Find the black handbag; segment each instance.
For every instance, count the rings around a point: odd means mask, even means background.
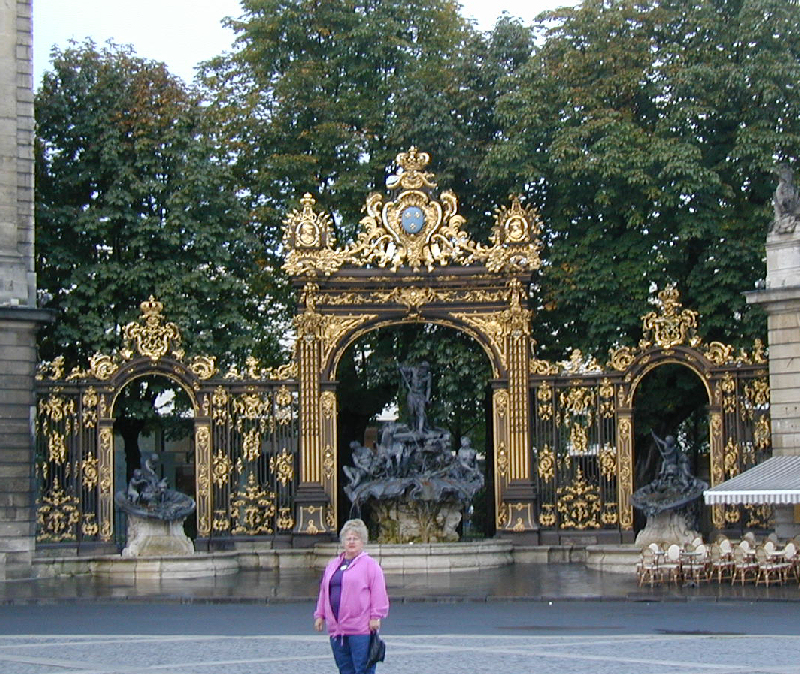
[[[385,658],[385,642],[380,637],[377,631],[373,630],[370,634],[369,650],[368,654],[367,669],[368,669],[378,662],[383,662]]]

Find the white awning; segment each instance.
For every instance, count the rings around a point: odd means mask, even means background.
[[[704,492],[705,503],[709,505],[730,504],[800,504],[800,456],[775,456],[752,468]]]

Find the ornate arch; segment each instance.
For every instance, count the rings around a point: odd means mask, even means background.
[[[114,539],[114,404],[121,390],[130,382],[148,375],[164,376],[186,390],[193,406],[198,545],[202,547],[236,535],[257,536],[292,532],[294,525],[293,507],[297,459],[297,404],[296,365],[262,369],[254,358],[248,358],[244,372],[232,368],[224,374],[218,370],[213,356],[186,357],[179,328],[162,316],[163,305],[152,296],[140,305],[142,316],[123,327],[124,346],[111,355],[95,354],[86,369],[75,368],[65,375],[63,358],[43,366],[37,378],[40,399],[37,417],[37,441],[42,449],[36,466],[40,487],[37,540],[43,543],[73,541],[86,545],[109,545]]]
[[[495,490],[498,506],[510,489],[518,491],[516,498],[529,504],[534,501],[529,478],[528,395],[527,377],[530,354],[530,313],[527,299],[532,272],[539,268],[539,220],[535,211],[514,198],[509,206],[498,210],[489,246],[473,242],[462,229],[463,221],[453,192],[435,193],[434,175],[424,170],[431,158],[414,148],[397,156],[398,172],[386,181],[391,195],[369,195],[357,240],[336,248],[329,215],[315,211],[313,198],[307,194],[301,199],[302,209],[291,212],[285,221],[284,244],[288,252],[284,268],[292,277],[300,295],[299,312],[295,320],[300,391],[302,459],[298,509],[298,531],[326,531],[336,509],[336,471],[324,470],[337,462],[335,370],[343,352],[359,335],[382,326],[405,323],[433,323],[451,326],[472,336],[488,355],[496,378],[494,451],[504,462],[504,483]]]
[[[634,401],[637,388],[646,375],[662,365],[677,364],[689,368],[702,382],[709,399],[709,438],[712,487],[756,463],[769,449],[769,429],[767,363],[761,343],[757,340],[751,352],[739,351],[718,341],[705,344],[697,334],[697,312],[682,308],[677,290],[669,286],[657,294],[657,309],[642,317],[643,337],[636,347],[622,346],[613,350],[605,367],[575,351],[568,362],[554,364],[536,360],[531,363],[532,435],[534,472],[540,499],[538,521],[543,526],[559,529],[562,539],[566,530],[615,529],[623,533],[633,529],[633,511],[629,500],[633,490]],[[761,513],[745,513],[733,506],[716,506],[712,515],[715,528],[722,529],[746,516],[751,525]],[[594,466],[595,475],[588,475],[587,464]],[[500,514],[510,519],[512,513]]]

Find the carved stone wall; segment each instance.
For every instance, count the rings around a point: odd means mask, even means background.
[[[33,529],[34,519],[32,471],[33,459],[32,419],[34,406],[35,334],[38,323],[48,318],[47,314],[36,310],[36,294],[33,258],[33,110],[31,0],[13,0],[0,7],[0,579],[29,575],[34,545]]]

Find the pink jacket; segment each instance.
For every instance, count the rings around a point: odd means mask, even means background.
[[[314,614],[314,618],[323,618],[326,622],[329,634],[333,636],[369,634],[369,620],[388,616],[389,602],[383,572],[378,563],[363,551],[342,574],[342,588],[338,620],[333,616],[329,594],[330,579],[341,563],[343,555],[338,556],[329,562],[322,577],[317,605]]]

